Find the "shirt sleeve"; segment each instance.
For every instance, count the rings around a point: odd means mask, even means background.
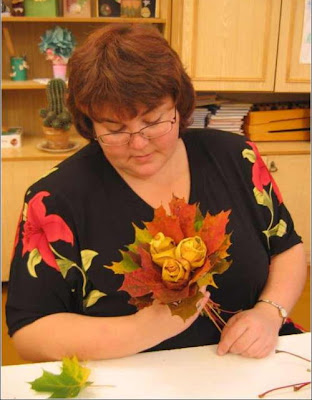
[[[85,277],[83,268],[81,266],[81,258],[70,208],[65,199],[58,196],[54,196],[46,190],[36,191],[34,185],[26,194],[16,234],[12,258],[8,290],[8,297],[6,305],[6,316],[10,337],[19,329],[46,315],[63,312],[71,312],[82,313],[82,307]]]
[[[301,242],[301,237],[296,233],[293,220],[285,204],[281,193],[276,182],[270,173],[260,154],[256,144],[250,141],[246,141],[242,153],[247,169],[247,175],[255,204],[259,218],[262,236],[270,256],[278,254]]]

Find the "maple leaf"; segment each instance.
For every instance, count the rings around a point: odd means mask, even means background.
[[[172,315],[177,315],[179,316],[185,321],[192,316],[197,312],[197,308],[196,306],[198,302],[203,296],[202,292],[197,292],[194,296],[184,299],[180,302],[176,304],[172,303],[168,305],[171,311]]]
[[[126,247],[131,251],[135,252],[140,244],[146,243],[150,243],[151,239],[152,241],[152,236],[148,231],[146,228],[142,229],[137,226],[133,223],[132,225],[133,225],[135,232],[135,241],[131,244]]]
[[[177,245],[180,241],[184,239],[184,235],[182,230],[180,224],[179,218],[175,215],[171,216],[166,215],[166,212],[162,206],[155,210],[154,217],[153,221],[144,223],[151,235],[154,236],[161,231],[164,235],[172,238]]]
[[[226,226],[229,220],[228,217],[231,211],[232,210],[225,211],[221,211],[218,215],[213,216],[208,213],[207,214],[203,221],[203,224],[199,232],[199,235],[202,239],[206,245],[207,249],[207,254],[209,255],[217,251],[224,241],[225,231]]]
[[[61,368],[62,372],[58,375],[44,370],[41,377],[29,383],[32,389],[38,392],[48,392],[52,393],[50,398],[69,398],[76,397],[82,389],[92,384],[92,382],[88,382],[87,380],[90,374],[90,369],[83,367],[80,365],[76,356],[69,358],[63,358]]]
[[[177,216],[179,218],[180,226],[182,230],[185,237],[191,237],[196,235],[195,225],[194,222],[196,218],[197,208],[195,204],[191,205],[186,203],[184,199],[180,199],[174,196],[169,205],[171,211],[173,215]]]
[[[119,290],[123,290],[129,293],[130,297],[137,297],[144,296],[152,292],[156,286],[158,284],[162,282],[161,277],[161,269],[155,265],[152,261],[151,256],[146,250],[141,247],[138,247],[137,250],[141,257],[141,267],[131,272],[126,274],[122,285]]]
[[[113,262],[111,266],[108,266],[104,265],[104,268],[110,269],[116,274],[126,274],[140,268],[138,261],[138,258],[136,254],[130,251],[126,252],[124,251],[120,251],[120,252],[122,256],[122,260],[118,262]]]

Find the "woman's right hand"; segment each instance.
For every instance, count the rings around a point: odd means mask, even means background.
[[[179,315],[172,315],[169,307],[160,303],[159,301],[155,300],[151,306],[146,307],[135,314],[136,321],[138,325],[138,329],[142,329],[143,331],[147,331],[147,335],[152,335],[152,341],[155,341],[155,345],[165,340],[175,336],[187,329],[198,317],[209,298],[210,293],[206,291],[206,287],[201,289],[204,295],[197,304],[197,309],[196,313],[185,321]]]

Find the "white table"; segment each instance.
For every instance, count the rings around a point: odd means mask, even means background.
[[[80,392],[78,398],[125,399],[257,399],[259,394],[274,387],[311,380],[311,363],[284,353],[273,354],[264,359],[250,359],[230,354],[221,357],[216,354],[216,345],[200,347],[145,353],[119,359],[88,362],[84,365],[91,369],[89,380],[98,385],[116,385],[112,387],[89,387]],[[27,382],[32,381],[42,375],[42,369],[59,374],[61,362],[48,362],[1,367],[1,399],[37,399],[48,398],[49,394],[33,392]],[[278,349],[290,351],[310,359],[311,355],[311,332],[297,335],[284,336],[279,338]],[[295,392],[291,389],[273,393],[264,398],[277,399],[281,398],[288,399],[296,398],[301,399],[311,399],[311,385]]]

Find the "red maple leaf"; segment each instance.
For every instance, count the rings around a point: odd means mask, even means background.
[[[155,210],[155,215],[153,221],[149,222],[145,222],[146,227],[152,236],[154,236],[161,231],[164,235],[172,238],[177,245],[180,241],[184,239],[184,235],[180,225],[179,217],[175,216],[168,216],[162,206]]]
[[[166,287],[162,281],[161,272],[161,268],[153,263],[150,253],[138,246],[138,252],[141,257],[141,268],[135,270],[129,273],[125,274],[125,278],[123,283],[119,290],[123,290],[129,293],[132,298],[136,298],[135,303],[137,306],[140,301],[139,297],[145,296],[151,293],[153,294],[153,298],[158,300],[162,303],[166,304],[181,300],[194,294],[194,288],[190,288],[189,285],[179,290],[173,290]],[[134,300],[130,300],[132,305]]]
[[[198,233],[206,245],[207,249],[207,256],[217,251],[224,242],[225,236],[226,226],[229,220],[228,217],[231,211],[232,210],[222,211],[218,214],[213,216],[208,213],[204,219],[202,227]]]
[[[153,292],[155,288],[158,284],[162,282],[161,275],[161,269],[153,263],[150,255],[147,251],[140,247],[139,246],[137,250],[141,258],[141,267],[131,272],[126,274],[122,285],[119,290],[123,290],[129,293],[131,297],[140,297]]]
[[[191,205],[186,203],[184,199],[180,199],[174,196],[169,204],[172,214],[178,217],[179,219],[181,230],[183,231],[184,237],[191,237],[196,235],[195,227],[194,223],[196,214],[196,204]]]

